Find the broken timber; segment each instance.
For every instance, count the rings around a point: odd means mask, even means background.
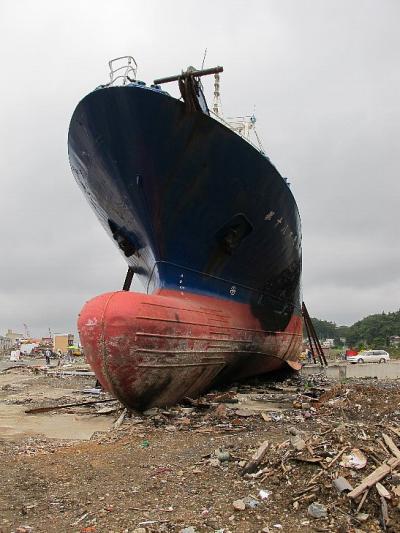
[[[382,435],[385,443],[386,445],[394,456],[398,458],[400,458],[400,449],[399,449],[391,438],[391,437],[384,433]]]
[[[366,489],[368,489],[374,485],[389,474],[400,464],[400,458],[395,458],[393,457],[379,467],[375,470],[368,476],[352,491],[347,495],[351,498],[356,498],[362,494]]]
[[[241,475],[248,474],[254,472],[258,466],[263,460],[266,454],[269,445],[269,441],[264,441],[244,467],[241,473]]]
[[[54,410],[71,407],[90,405],[93,405],[98,403],[115,402],[119,400],[113,399],[101,399],[103,400],[98,400],[86,402],[76,402],[67,404],[48,406],[41,407],[24,410],[26,414],[32,414],[48,412]]]

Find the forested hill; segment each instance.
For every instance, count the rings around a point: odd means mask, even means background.
[[[346,345],[367,345],[372,347],[379,346],[389,346],[389,336],[400,335],[400,310],[396,312],[376,314],[368,316],[350,326],[338,326],[336,323],[312,318],[313,324],[320,339],[334,338],[339,345],[339,338],[346,338]]]

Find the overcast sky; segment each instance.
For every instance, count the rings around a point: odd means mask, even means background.
[[[108,78],[107,60],[120,55],[133,54],[139,65],[138,78],[150,82],[156,77],[175,74],[188,65],[200,67],[205,47],[208,52],[205,66],[224,65],[221,81],[223,110],[227,116],[250,114],[256,109],[258,131],[266,151],[280,172],[289,178],[301,213],[303,228],[303,294],[311,315],[348,325],[369,314],[399,309],[400,105],[400,2],[396,0],[307,0],[215,1],[57,0],[1,0],[0,5],[0,45],[2,61],[0,140],[1,195],[0,334],[10,327],[21,331],[24,322],[35,335],[75,329],[76,317],[83,303],[94,295],[121,288],[126,269],[125,262],[96,219],[74,181],[67,158],[67,136],[69,120],[79,99]]]

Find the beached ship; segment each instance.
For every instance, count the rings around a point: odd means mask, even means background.
[[[254,118],[225,122],[219,114],[219,74],[223,68],[201,70],[189,69],[179,75],[157,80],[150,87],[137,79],[135,61],[128,56],[123,67],[110,61],[111,81],[95,89],[78,104],[71,121],[68,142],[70,163],[74,176],[100,221],[118,247],[129,267],[123,290],[101,295],[86,303],[79,316],[78,327],[85,354],[101,384],[129,407],[140,410],[150,407],[173,404],[184,397],[195,397],[214,384],[266,373],[286,365],[297,368],[302,336],[300,297],[301,260],[301,233],[299,213],[288,183],[279,173],[262,149],[250,141],[249,132],[254,127]],[[203,95],[201,76],[215,74],[214,109],[210,110]],[[182,97],[179,101],[163,90],[166,82],[178,81]],[[142,284],[143,292],[129,291],[132,275]]]

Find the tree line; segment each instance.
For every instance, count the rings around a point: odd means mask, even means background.
[[[336,345],[340,346],[344,343],[339,339],[346,339],[346,345],[361,348],[365,347],[376,348],[388,347],[390,343],[389,340],[391,336],[400,335],[400,309],[399,311],[393,312],[370,315],[357,322],[350,326],[340,326],[333,322],[312,318],[313,323],[317,334],[320,339],[333,338]],[[303,336],[306,337],[306,333],[303,329]]]

